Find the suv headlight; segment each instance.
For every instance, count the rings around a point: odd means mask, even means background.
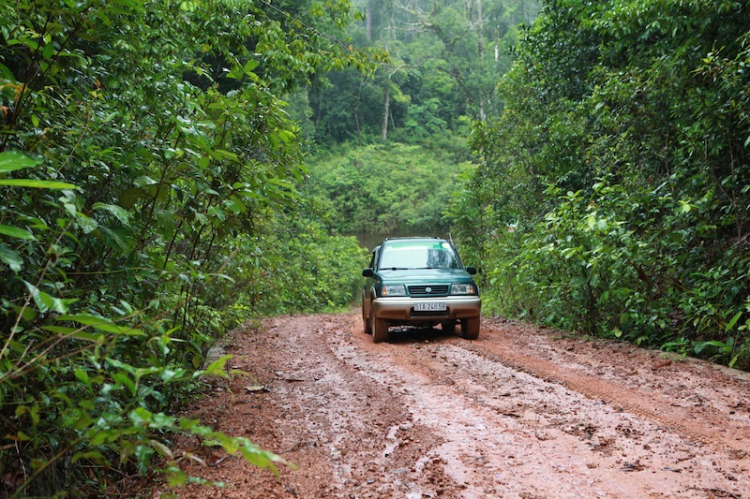
[[[475,287],[471,284],[453,284],[451,287],[451,295],[472,295],[476,294]]]
[[[404,285],[384,285],[381,289],[381,296],[406,296],[406,290]]]

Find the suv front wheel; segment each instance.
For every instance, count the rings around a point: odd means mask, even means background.
[[[364,330],[365,334],[372,334],[372,325],[370,321],[365,314],[364,307],[362,309],[362,317],[364,326]]]
[[[382,319],[378,319],[373,317],[372,322],[371,329],[373,337],[373,342],[377,343],[385,341],[388,339],[388,321]],[[371,316],[373,315],[371,312]]]
[[[462,319],[461,324],[461,335],[463,338],[473,340],[478,338],[480,327],[480,317],[470,318]]]

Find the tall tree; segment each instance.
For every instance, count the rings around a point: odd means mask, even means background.
[[[442,133],[459,131],[467,119],[482,119],[490,112],[496,112],[499,105],[495,90],[498,77],[510,68],[510,50],[518,38],[517,24],[534,18],[536,2],[513,0],[469,0],[461,1],[393,0],[376,4],[361,0],[362,9],[369,10],[368,19],[362,28],[361,40],[369,40],[368,30],[380,34],[376,43],[391,54],[391,65],[382,67],[374,82],[362,85],[362,100],[368,100],[377,96],[381,103],[376,114],[363,110],[356,116],[364,136],[384,141],[393,137],[397,140],[418,140],[434,134],[437,125]],[[337,95],[347,89],[331,88],[317,94],[312,105],[322,117],[328,112],[340,116],[345,110],[338,111]],[[355,129],[353,118],[348,127]],[[358,39],[356,29],[352,38]]]

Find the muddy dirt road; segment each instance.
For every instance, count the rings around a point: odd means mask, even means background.
[[[173,491],[180,497],[211,498],[318,498],[387,498],[391,497],[502,498],[750,498],[750,375],[607,341],[583,339],[510,321],[484,320],[479,340],[469,341],[437,331],[409,330],[392,332],[390,343],[373,344],[356,313],[276,318],[258,335],[238,329],[224,348],[236,357],[229,363],[255,377],[216,382],[208,396],[190,409],[190,414],[226,433],[245,436],[294,463],[299,469],[282,468],[279,479],[236,458],[202,451],[207,465],[190,464],[191,473],[227,483],[224,489],[191,486]],[[177,454],[196,442],[182,442]],[[246,390],[257,383],[266,389]],[[165,495],[166,487],[154,495]]]

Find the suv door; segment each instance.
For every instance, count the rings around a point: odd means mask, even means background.
[[[373,281],[373,276],[380,248],[380,246],[378,246],[373,249],[369,267],[363,271],[363,275],[366,279],[362,294],[362,316],[364,324],[364,329],[366,334],[371,334],[371,324],[369,318],[372,300]]]

